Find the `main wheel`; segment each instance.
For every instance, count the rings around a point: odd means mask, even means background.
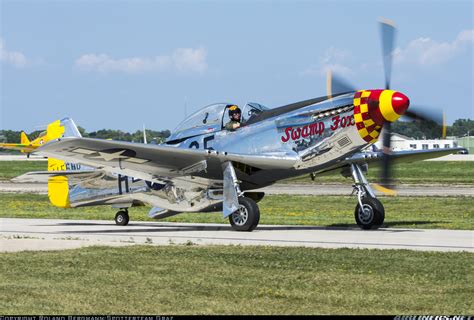
[[[118,211],[115,216],[115,223],[118,225],[124,226],[128,225],[129,221],[129,218],[128,211],[124,210],[120,210],[122,211]]]
[[[246,197],[240,197],[239,200],[239,206],[238,210],[230,215],[229,218],[230,223],[233,229],[237,231],[250,231],[254,230],[257,226],[259,222],[260,216],[260,212],[258,206],[255,201],[250,198]]]
[[[384,208],[381,202],[375,198],[367,197],[362,199],[363,208],[361,209],[359,202],[355,209],[355,218],[357,225],[361,228],[366,230],[379,228],[383,224],[385,215]]]

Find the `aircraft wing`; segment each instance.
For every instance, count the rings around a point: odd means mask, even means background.
[[[393,164],[413,162],[436,158],[455,153],[466,149],[458,146],[457,148],[447,148],[432,150],[417,150],[397,151],[392,153],[392,162]],[[380,150],[375,152],[371,151],[369,152],[361,152],[357,153],[334,166],[314,172],[318,175],[323,175],[341,171],[341,169],[353,163],[362,164],[367,164],[371,167],[376,167],[382,165],[382,160],[383,154]]]
[[[281,168],[292,168],[298,159],[296,155],[276,154],[249,155],[241,154],[234,154],[223,152],[219,153],[213,150],[184,149],[165,145],[156,145],[118,141],[75,137],[68,137],[49,142],[35,151],[40,154],[49,157],[82,164],[141,179],[153,181],[163,181],[162,177],[171,178],[196,174],[201,172],[207,172],[206,177],[222,179],[222,163],[226,161],[233,161],[238,162],[262,169]]]
[[[396,151],[391,153],[392,160],[394,164],[406,162],[411,162],[424,160],[441,157],[447,155],[460,152],[466,148],[458,147],[456,148],[448,148],[429,150],[418,150]],[[351,163],[354,162],[365,162],[371,165],[380,162],[379,160],[383,157],[383,153],[380,151],[375,152],[364,152],[358,153],[346,160]]]

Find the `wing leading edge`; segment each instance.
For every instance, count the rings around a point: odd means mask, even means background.
[[[455,148],[450,148],[431,150],[412,150],[392,152],[391,156],[394,164],[399,163],[419,161],[437,158],[465,150],[465,148],[459,147]],[[381,151],[377,152],[363,152],[355,154],[347,160],[349,163],[358,162],[365,162],[370,164],[374,164],[380,161],[383,155]]]

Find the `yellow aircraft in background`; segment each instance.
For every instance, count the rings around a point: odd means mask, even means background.
[[[37,138],[32,141],[30,141],[24,131],[21,132],[20,138],[20,143],[0,143],[0,148],[11,150],[17,150],[23,153],[31,154],[33,152],[38,148],[49,141],[59,138],[63,135],[65,130],[63,125],[61,125],[61,121],[57,120],[48,125],[46,131],[41,132]]]

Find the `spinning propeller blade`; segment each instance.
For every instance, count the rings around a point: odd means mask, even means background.
[[[433,132],[440,132],[443,139],[446,137],[446,124],[445,113],[442,111],[427,107],[418,106],[414,106],[409,110],[407,110],[404,116],[410,119],[421,123],[421,125],[427,128]]]
[[[386,19],[382,19],[379,21],[382,50],[385,79],[385,89],[389,91],[391,83],[391,74],[393,58],[393,51],[396,33],[396,29],[394,23],[391,21]],[[387,121],[384,125],[383,144],[382,170],[381,173],[381,186],[385,189],[392,190],[393,186],[391,175],[391,166],[392,162],[391,155],[391,123]]]
[[[411,107],[410,110],[407,110],[404,115],[405,116],[413,120],[426,121],[431,121],[440,124],[442,124],[443,120],[443,116],[442,112],[434,110],[428,110],[427,111],[428,107],[421,106],[417,105]]]
[[[386,19],[380,19],[379,24],[380,28],[381,42],[382,48],[383,60],[385,79],[385,89],[390,89],[391,79],[391,73],[393,57],[393,52],[396,33],[396,29],[393,21]]]
[[[341,78],[336,75],[330,70],[328,70],[327,73],[326,81],[327,87],[327,94],[328,98],[332,98],[335,95],[342,93],[351,92],[356,91],[356,89]]]
[[[446,139],[446,116],[445,112],[443,112],[442,125],[442,139]]]

